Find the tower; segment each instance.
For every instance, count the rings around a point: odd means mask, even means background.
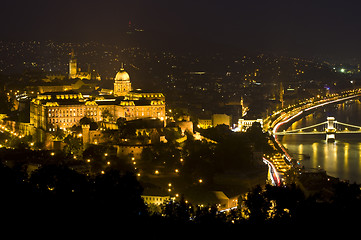
[[[69,63],[69,78],[75,78],[77,74],[77,60],[75,56],[74,50],[72,48],[71,57]]]
[[[86,145],[90,143],[90,134],[89,129],[90,131],[90,125],[81,125],[82,129],[82,137],[84,150],[86,147]]]
[[[284,106],[284,98],[283,100],[284,94],[284,90],[282,82],[280,82],[279,96],[281,104],[281,108],[285,107]]]
[[[336,131],[335,124],[336,122],[334,117],[327,117],[327,121],[326,136],[326,142],[334,142],[335,140],[335,135]]]
[[[131,89],[131,84],[129,75],[124,69],[122,63],[122,65],[119,72],[116,74],[114,84],[114,95],[119,96],[124,96],[133,89]]]

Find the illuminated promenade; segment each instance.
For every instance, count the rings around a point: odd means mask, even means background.
[[[339,93],[332,94],[324,97],[320,96],[311,98],[294,105],[289,106],[276,112],[275,112],[264,120],[264,129],[269,132],[269,134],[273,136],[274,139],[273,144],[277,145],[275,149],[279,148],[283,152],[283,156],[276,155],[274,156],[264,156],[264,162],[269,165],[270,170],[269,175],[273,184],[276,185],[280,185],[286,181],[287,181],[285,173],[293,167],[294,167],[293,163],[292,158],[287,151],[283,146],[277,139],[277,134],[279,129],[283,124],[290,123],[295,120],[303,114],[306,114],[307,112],[326,105],[340,102],[356,98],[361,96],[361,89],[353,89],[355,90],[350,90]]]

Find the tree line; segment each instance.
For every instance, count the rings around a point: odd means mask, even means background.
[[[186,201],[182,196],[177,200],[172,200],[160,206],[160,211],[152,212],[141,197],[143,189],[141,184],[131,172],[120,172],[111,169],[102,174],[92,177],[77,172],[64,165],[46,165],[36,170],[29,176],[23,171],[15,167],[11,168],[1,163],[0,172],[1,210],[4,216],[20,219],[30,219],[34,217],[44,220],[81,221],[92,219],[92,221],[134,221],[142,223],[199,224],[209,224],[232,225],[255,223],[280,223],[284,224],[313,223],[321,222],[330,223],[353,221],[361,212],[361,191],[359,185],[342,182],[335,184],[328,200],[321,200],[320,193],[306,197],[302,190],[294,184],[288,186],[278,187],[267,185],[263,188],[258,185],[240,199],[238,208],[229,211],[221,212],[214,206],[196,206]]]

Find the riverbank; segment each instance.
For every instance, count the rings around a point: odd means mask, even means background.
[[[324,135],[298,135],[276,136],[280,145],[293,161],[301,164],[294,165],[307,170],[314,169],[327,171],[328,178],[335,178],[344,181],[361,183],[361,143],[359,134],[336,134],[336,141],[332,143],[326,143]],[[359,116],[361,111],[361,102],[358,100],[353,100],[349,101],[339,102],[335,104],[325,106],[321,108],[315,108],[308,112],[304,112],[286,123],[280,124],[276,131],[291,129],[297,129],[302,128],[322,122],[329,116],[334,116],[338,121],[356,125],[360,125],[361,121],[361,116]],[[299,161],[298,156],[306,154],[310,157],[305,160]]]

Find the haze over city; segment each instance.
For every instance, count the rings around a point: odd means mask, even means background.
[[[328,58],[343,59],[358,58],[361,50],[359,43],[361,39],[361,35],[358,30],[361,23],[358,11],[360,3],[356,1],[259,1],[164,1],[160,0],[152,1],[139,0],[135,1],[59,1],[4,1],[0,16],[2,33],[2,39],[19,40],[40,40],[85,41],[97,40],[107,42],[123,44],[123,35],[127,30],[129,22],[140,28],[145,30],[147,38],[144,42],[153,46],[160,47],[168,46],[177,49],[202,49],[210,47],[216,47],[282,54],[310,56],[323,56]]]

